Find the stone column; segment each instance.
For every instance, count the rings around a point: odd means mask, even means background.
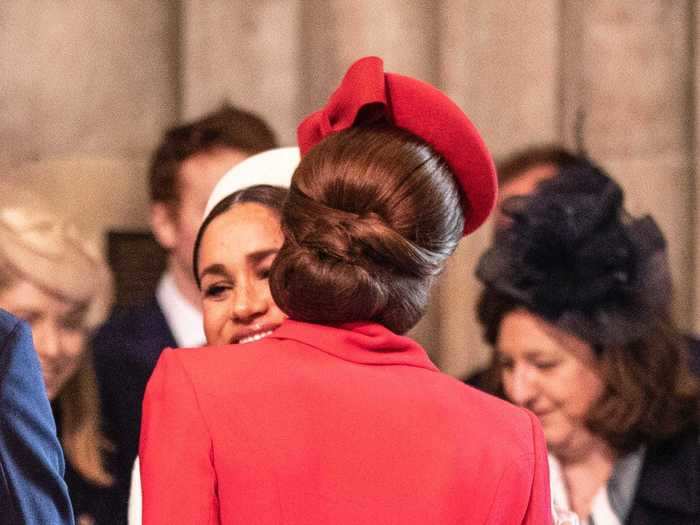
[[[324,103],[350,64],[362,56],[377,55],[384,59],[386,70],[401,72],[433,83],[437,81],[439,44],[438,39],[438,7],[440,2],[436,0],[386,0],[382,2],[371,0],[305,0],[303,4],[303,49],[302,106],[307,113]]]
[[[301,0],[263,0],[252,2],[221,0],[190,0],[182,2],[181,78],[182,116],[190,120],[216,108],[226,100],[262,115],[278,133],[283,145],[294,145],[296,124],[301,115],[297,107],[301,79],[304,72],[300,70],[300,42],[306,37],[301,32],[300,20]]]
[[[529,144],[556,141],[559,129],[559,61],[560,47],[557,28],[559,20],[558,1],[527,2],[527,8],[516,9],[512,1],[449,0],[443,3],[440,28],[440,76],[442,87],[466,112],[479,129],[493,154],[499,156]],[[439,364],[444,371],[461,377],[488,362],[490,352],[482,341],[479,327],[475,319],[475,303],[481,287],[473,275],[479,256],[488,245],[492,226],[487,225],[462,242],[441,280],[438,299],[440,338]]]
[[[79,155],[108,156],[144,156],[158,140],[162,127],[173,120],[175,105],[175,64],[174,50],[175,11],[168,3],[131,0],[119,2],[93,2],[89,0],[77,0],[71,3],[34,1],[0,2],[0,105],[2,112],[0,123],[0,141],[3,145],[2,155],[17,161]]]
[[[163,128],[176,119],[177,69],[177,11],[172,2],[143,2],[136,0],[113,2],[95,2],[88,0],[57,2],[29,0],[0,2],[0,139],[0,163],[4,164],[3,179],[20,180],[48,199],[64,206],[66,211],[96,234],[110,227],[147,228],[145,166],[148,155],[159,139]]]
[[[565,27],[575,28],[577,49],[569,49],[570,66],[565,83],[565,129],[570,133],[579,125],[583,144],[592,157],[603,165],[625,188],[628,209],[634,214],[650,213],[656,218],[668,240],[671,265],[675,281],[674,310],[679,323],[688,329],[691,325],[693,296],[695,240],[694,223],[694,115],[690,113],[693,79],[690,28],[692,2],[685,0],[639,2],[634,0],[570,2],[565,2]],[[575,139],[569,134],[569,143],[576,143]]]

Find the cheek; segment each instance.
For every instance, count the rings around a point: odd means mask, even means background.
[[[258,296],[266,303],[269,320],[275,322],[280,322],[287,318],[286,314],[281,310],[279,308],[272,297],[269,285],[269,281],[265,280],[260,282],[257,292]]]
[[[566,414],[577,419],[584,418],[592,405],[601,395],[603,388],[603,384],[597,373],[587,367],[574,367],[573,369],[559,375],[556,379],[552,378],[547,385],[547,395],[560,406]]]
[[[593,404],[601,397],[604,387],[603,383],[598,374],[588,369],[580,373],[577,388],[570,395],[573,414],[583,418],[588,412]]]
[[[513,373],[507,370],[502,370],[500,374],[503,389],[508,399],[512,400],[513,398],[512,392],[513,382]]]
[[[62,335],[61,339],[62,351],[62,355],[67,362],[79,361],[82,357],[86,348],[86,338],[83,333],[70,331]]]
[[[209,344],[215,344],[216,335],[220,333],[224,329],[229,318],[227,313],[229,309],[227,301],[218,302],[206,301],[205,300],[203,308],[203,320],[205,335]]]

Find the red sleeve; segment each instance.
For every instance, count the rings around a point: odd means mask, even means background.
[[[548,463],[546,445],[541,427],[535,415],[528,411],[527,413],[530,418],[532,428],[534,451],[534,472],[532,478],[532,484],[530,492],[530,497],[526,514],[523,520],[523,525],[537,525],[542,524],[547,525],[552,523],[552,517]]]
[[[552,520],[547,457],[544,439],[539,423],[535,416],[528,411],[524,411],[529,416],[528,442],[521,442],[524,446],[521,454],[510,461],[500,476],[496,498],[491,506],[489,514],[489,525],[552,525]]]
[[[212,445],[208,429],[198,403],[195,388],[177,352],[167,348],[162,354],[148,384],[144,400],[140,444],[141,477],[143,498],[143,525],[211,525],[219,523],[216,478],[212,460]]]

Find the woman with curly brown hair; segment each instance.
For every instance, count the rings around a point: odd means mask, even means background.
[[[243,346],[234,336],[218,346],[191,351],[165,350],[147,387],[140,449],[144,524],[361,524],[547,524],[551,522],[544,443],[537,420],[530,413],[472,389],[439,372],[421,347],[403,335],[423,316],[430,288],[462,236],[476,229],[487,218],[496,197],[492,159],[472,124],[453,102],[433,87],[410,78],[384,72],[381,60],[372,56],[354,63],[324,109],[308,117],[297,130],[302,159],[294,174],[281,219],[284,240],[268,276],[273,298],[288,318],[272,332],[262,331]]]
[[[555,178],[542,182],[531,196],[511,198],[503,204],[509,225],[497,233],[492,245],[480,261],[477,274],[486,286],[477,308],[487,341],[497,349],[493,371],[497,385],[509,400],[534,412],[540,418],[549,449],[553,500],[560,507],[573,509],[587,524],[694,524],[700,521],[700,465],[698,383],[688,370],[687,341],[674,326],[669,316],[671,289],[664,238],[651,217],[634,218],[624,210],[622,189],[599,168],[583,157],[574,162],[561,167]]]

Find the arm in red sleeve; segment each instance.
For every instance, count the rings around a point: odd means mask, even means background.
[[[219,523],[216,478],[212,457],[212,442],[196,396],[196,390],[176,350],[167,349],[162,354],[148,384],[144,400],[140,445],[141,476],[143,496],[143,525],[211,525]]]
[[[546,446],[540,425],[535,416],[528,411],[524,411],[529,419],[529,442],[520,441],[524,446],[520,455],[512,460],[501,474],[498,486],[498,493],[489,513],[489,525],[552,525],[552,519]]]
[[[527,413],[530,419],[532,427],[534,454],[534,470],[528,506],[523,524],[527,525],[552,524],[552,517],[548,463],[546,445],[541,427],[538,420],[529,410]]]

